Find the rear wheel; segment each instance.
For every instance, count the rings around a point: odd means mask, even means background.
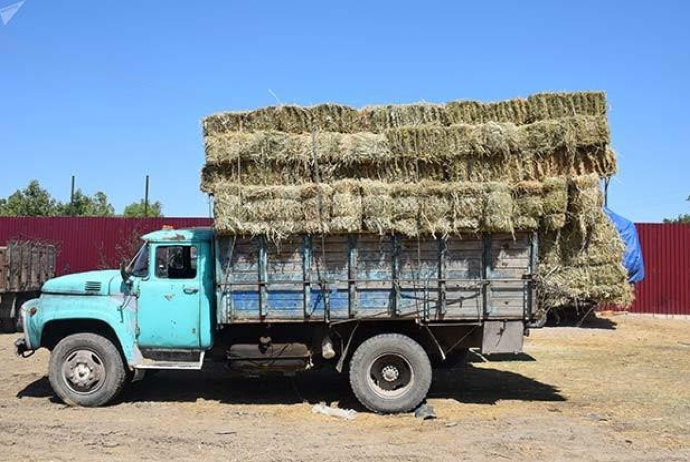
[[[125,365],[118,349],[109,339],[92,333],[81,333],[68,336],[59,342],[51,353],[49,368],[49,379],[54,392],[67,404],[73,406],[95,407],[106,404],[118,395],[123,389],[127,375]]]
[[[406,336],[398,334],[382,334],[371,338],[361,344],[355,352],[350,364],[350,381],[353,392],[361,403],[371,411],[382,413],[406,412],[414,409],[425,399],[431,384],[432,371],[429,359],[425,351],[417,342]]]

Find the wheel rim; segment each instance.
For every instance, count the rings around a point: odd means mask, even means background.
[[[88,349],[78,349],[72,351],[67,355],[62,367],[63,380],[70,390],[79,394],[90,394],[99,390],[103,385],[106,375],[104,362],[100,356],[92,350]]]
[[[385,399],[393,399],[398,398],[408,392],[412,387],[414,383],[414,372],[409,362],[403,356],[396,354],[385,354],[378,357],[370,364],[368,375],[368,381],[371,388],[377,395]]]

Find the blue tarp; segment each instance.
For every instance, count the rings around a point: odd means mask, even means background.
[[[623,258],[623,266],[628,270],[628,282],[635,283],[642,281],[644,277],[644,265],[641,247],[636,229],[634,223],[627,219],[621,216],[616,214],[606,207],[603,208],[616,227],[622,239],[625,244],[626,248]]]

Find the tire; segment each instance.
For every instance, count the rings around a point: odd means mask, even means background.
[[[4,296],[0,296],[0,333],[12,333],[17,332],[16,325],[15,308],[17,304],[17,297],[13,294],[5,294]]]
[[[381,334],[367,340],[358,347],[350,362],[350,384],[355,395],[362,405],[375,413],[389,413],[408,412],[416,408],[425,398],[431,385],[432,371],[429,357],[421,346],[409,337],[398,334]]]
[[[118,349],[111,340],[96,334],[88,333],[81,333],[68,336],[60,341],[53,350],[50,357],[49,370],[49,381],[57,396],[66,404],[72,406],[96,407],[104,405],[116,397],[122,390],[125,384],[127,376],[127,371],[121,355]]]
[[[9,318],[3,318],[1,319],[0,320],[0,333],[13,333],[17,332],[16,327],[15,321],[13,319]]]

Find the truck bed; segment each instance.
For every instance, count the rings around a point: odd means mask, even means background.
[[[527,320],[532,316],[535,301],[532,276],[536,269],[537,235],[527,233],[474,236],[426,237],[413,238],[375,235],[295,236],[274,244],[262,237],[219,236],[216,243],[217,319],[219,323],[302,321],[332,321],[349,319],[414,318],[424,321],[456,321],[479,322],[490,319]]]

